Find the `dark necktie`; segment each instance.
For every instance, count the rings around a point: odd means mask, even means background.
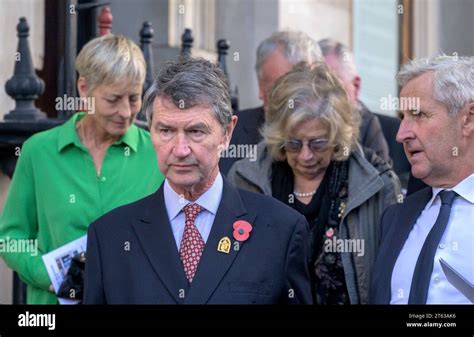
[[[430,231],[424,243],[416,264],[412,280],[408,304],[426,304],[432,271],[434,263],[434,257],[439,243],[445,231],[448,222],[453,201],[457,195],[457,193],[453,191],[447,191],[445,190],[439,193],[441,200],[441,205],[439,214],[433,227]]]

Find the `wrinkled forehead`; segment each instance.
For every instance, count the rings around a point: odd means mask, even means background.
[[[153,119],[155,122],[159,121],[164,122],[184,124],[188,123],[192,121],[198,122],[213,123],[213,122],[218,123],[211,107],[201,104],[195,104],[190,106],[186,106],[185,102],[180,102],[176,105],[173,101],[165,96],[157,96],[154,102],[154,106]]]
[[[402,87],[400,92],[400,96],[409,96],[409,95],[413,96],[418,95],[416,96],[425,95],[432,95],[434,87],[433,88],[434,82],[434,72],[427,72],[415,77],[410,80]]]

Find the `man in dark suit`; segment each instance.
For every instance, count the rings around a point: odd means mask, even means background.
[[[150,126],[152,142],[157,153],[159,168],[167,178],[157,192],[136,202],[116,209],[95,221],[89,228],[88,238],[84,304],[129,304],[133,303],[166,304],[239,304],[312,303],[310,282],[307,267],[309,248],[308,225],[304,217],[283,204],[271,198],[237,189],[224,179],[219,172],[219,152],[227,147],[237,120],[232,114],[230,94],[225,76],[217,66],[202,59],[183,58],[165,67],[157,78],[144,99],[144,109]]]
[[[230,145],[235,147],[242,146],[256,146],[262,139],[259,129],[263,126],[265,119],[265,111],[268,105],[268,97],[271,89],[275,81],[280,77],[285,74],[296,64],[302,61],[312,63],[322,59],[320,48],[313,39],[303,32],[299,31],[281,31],[274,33],[259,44],[256,55],[256,71],[259,89],[259,97],[262,101],[262,106],[239,111],[237,114],[239,121],[235,129]],[[224,156],[219,164],[221,172],[226,175],[234,163],[244,157],[241,156]],[[240,151],[240,154],[245,156],[246,151]]]
[[[472,261],[474,254],[474,232],[472,227],[474,215],[474,129],[474,57],[444,57],[413,61],[403,67],[398,75],[399,84],[403,87],[400,93],[400,108],[404,116],[397,134],[397,141],[403,143],[405,152],[410,163],[413,176],[421,180],[429,186],[405,198],[403,203],[389,207],[382,217],[382,238],[372,277],[372,304],[466,304],[474,302],[474,265]]]

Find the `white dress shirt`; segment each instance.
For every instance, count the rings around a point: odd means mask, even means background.
[[[451,189],[459,195],[453,202],[448,223],[437,249],[434,260],[433,271],[431,276],[427,299],[427,304],[473,304],[447,280],[439,261],[441,258],[461,275],[470,282],[474,284],[474,173]],[[391,282],[391,304],[407,304],[409,298],[411,283],[417,260],[423,245],[439,214],[441,203],[438,193],[445,189],[439,188],[433,188],[433,195],[418,218],[403,247],[394,266]]]
[[[219,172],[212,186],[194,202],[204,208],[204,210],[196,216],[195,224],[204,242],[206,243],[210,233],[216,214],[222,198],[223,186],[223,178]],[[185,226],[185,215],[183,209],[187,204],[192,203],[181,196],[174,191],[169,184],[168,180],[165,180],[164,185],[164,199],[169,221],[171,225],[173,234],[175,239],[178,251],[179,249]]]

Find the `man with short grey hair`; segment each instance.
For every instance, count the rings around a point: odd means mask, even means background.
[[[360,114],[361,118],[360,133],[360,143],[364,146],[370,148],[376,152],[376,154],[387,162],[391,164],[388,145],[383,133],[380,122],[376,116],[359,100],[359,96],[361,83],[361,78],[357,71],[352,54],[347,46],[333,39],[327,38],[317,42],[320,47],[325,61],[333,70],[345,88],[350,100],[352,104]]]
[[[312,304],[312,297],[308,270],[309,250],[308,224],[302,215],[275,199],[237,189],[220,174],[218,164],[221,151],[227,148],[238,117],[232,115],[229,87],[225,75],[217,65],[205,60],[185,57],[166,65],[145,95],[143,108],[148,119],[152,142],[157,155],[159,169],[167,178],[157,192],[134,203],[115,209],[97,220],[89,227],[88,238],[84,304],[274,304],[278,303],[299,304]]]
[[[420,179],[429,186],[407,197],[403,203],[390,207],[382,217],[382,240],[374,267],[372,283],[372,302],[378,304],[472,304],[474,300],[474,263],[474,233],[473,229],[474,205],[474,57],[440,57],[413,61],[403,67],[397,76],[401,86],[400,101],[414,103],[402,105],[403,118],[397,136],[397,141],[402,143],[410,163],[413,176]]]
[[[300,31],[281,31],[272,34],[270,37],[262,41],[257,49],[256,70],[259,88],[259,97],[263,102],[263,107],[266,112],[268,104],[268,96],[275,81],[280,77],[288,72],[297,63],[304,61],[310,64],[314,62],[322,59],[321,50],[312,38],[305,33]]]
[[[259,89],[259,97],[262,101],[263,105],[259,107],[242,110],[237,113],[239,120],[231,140],[231,146],[255,146],[263,139],[259,131],[265,120],[265,111],[268,105],[268,96],[275,81],[280,77],[288,72],[296,64],[302,61],[309,63],[322,60],[322,55],[319,47],[314,40],[305,33],[300,31],[280,31],[273,34],[261,42],[257,49],[255,70],[256,71]],[[220,163],[221,170],[225,175],[236,160],[243,159],[240,157],[236,158],[224,156]]]

